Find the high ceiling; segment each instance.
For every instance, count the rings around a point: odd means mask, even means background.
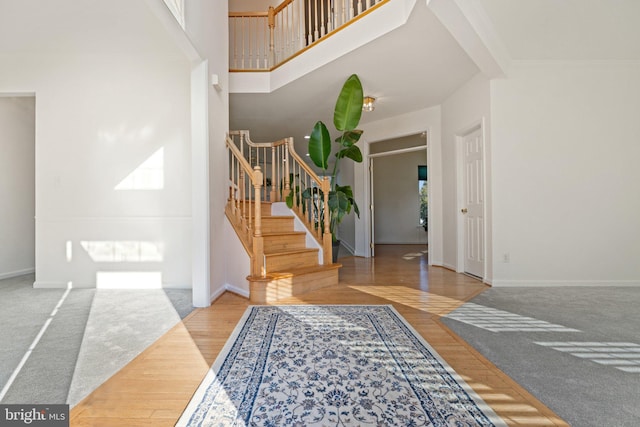
[[[335,101],[344,80],[352,73],[359,74],[366,94],[377,98],[375,111],[363,114],[362,123],[395,116],[439,104],[456,89],[479,71],[476,66],[428,8],[424,1],[418,1],[407,23],[401,27],[268,94],[230,94],[230,129],[250,129],[253,141],[271,141],[292,135],[298,143],[304,143],[303,135],[308,134],[317,120],[323,120],[330,126]],[[311,50],[302,55],[314,55]]]
[[[317,119],[330,123],[334,102],[343,80],[351,73],[357,73],[361,78],[366,94],[379,98],[375,112],[363,114],[362,123],[373,121],[440,104],[453,92],[480,70],[427,5],[450,0],[418,0],[407,24],[269,94],[230,94],[231,129],[250,129],[255,141],[269,141],[293,135],[299,145],[305,145],[303,135],[308,134]],[[474,10],[503,46],[510,60],[640,60],[640,26],[636,23],[640,15],[640,0],[459,0],[458,3]]]
[[[640,1],[636,0],[479,0],[512,59],[537,60],[640,60],[640,26],[637,21],[640,17]]]

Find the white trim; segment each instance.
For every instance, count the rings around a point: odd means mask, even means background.
[[[443,267],[454,271],[457,272],[457,270],[456,266],[448,263],[442,263],[441,266]]]
[[[471,133],[480,130],[482,139],[482,167],[483,193],[485,197],[483,204],[483,215],[484,221],[483,232],[484,236],[483,243],[483,268],[482,281],[486,284],[485,278],[488,269],[487,226],[488,222],[487,213],[487,187],[486,132],[485,119],[483,116],[481,119],[461,128],[455,135],[456,165],[456,190],[457,194],[456,201],[456,213],[457,223],[456,230],[457,234],[456,238],[457,246],[457,266],[452,268],[458,273],[464,273],[465,268],[464,255],[465,242],[464,219],[461,210],[464,206],[464,152],[462,145],[464,138]]]
[[[373,171],[372,158],[381,157],[425,150],[427,159],[427,182],[429,182],[430,172],[430,141],[432,132],[429,126],[425,129],[417,132],[409,132],[370,141],[366,141],[364,157],[367,158],[367,165],[365,168],[365,200],[366,204],[365,227],[365,242],[367,242],[365,250],[365,257],[369,259],[372,255],[373,236],[372,229],[374,226],[374,220],[371,207],[374,203],[373,196],[373,182],[372,175]],[[421,132],[426,134],[424,145],[369,154],[370,145],[373,143],[420,134]],[[427,233],[427,245],[431,248],[432,233]],[[428,199],[432,201],[431,192],[432,186],[428,184]],[[428,218],[431,218],[432,211],[431,202],[428,205]],[[428,258],[428,265],[434,265],[430,255]]]
[[[208,61],[204,60],[193,68],[191,74],[191,174],[191,186],[192,232],[191,236],[192,304],[196,307],[205,307],[210,305],[211,300],[207,298],[211,295],[210,219],[209,156],[209,131],[208,118],[209,114],[208,99],[209,83]]]
[[[388,156],[412,152],[421,151],[427,148],[428,144],[412,147],[402,149],[398,149],[394,150],[371,154],[368,155],[369,158],[383,157]],[[415,133],[410,135],[416,135]]]
[[[493,280],[492,286],[497,287],[640,287],[640,280],[518,280],[500,279],[498,280]]]
[[[249,290],[245,290],[233,285],[227,283],[223,286],[216,290],[216,292],[212,293],[210,298],[211,304],[222,295],[226,292],[230,292],[245,298],[249,299],[250,295]]]
[[[249,290],[242,289],[230,284],[226,284],[224,287],[224,290],[227,291],[234,293],[243,297],[248,298],[250,297],[250,293]]]

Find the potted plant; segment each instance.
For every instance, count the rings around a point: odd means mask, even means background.
[[[336,145],[335,160],[332,167],[332,173],[328,173],[330,166],[328,161],[331,154],[333,145],[328,128],[322,121],[318,121],[311,132],[308,147],[309,156],[315,165],[322,170],[321,174],[330,177],[330,190],[328,200],[328,211],[333,244],[333,261],[336,261],[340,242],[336,235],[338,226],[347,214],[353,209],[359,218],[359,210],[354,198],[352,189],[350,185],[341,186],[337,181],[338,166],[341,159],[347,158],[359,163],[363,160],[362,153],[356,144],[364,131],[357,129],[362,114],[363,98],[363,92],[362,85],[357,75],[353,74],[345,82],[335,104],[333,120],[335,128],[342,134],[335,140]],[[318,222],[323,224],[326,217],[326,209],[319,209]],[[314,192],[308,189],[301,194],[305,198],[314,198]],[[321,195],[315,199],[322,200],[321,190],[317,189],[316,194]]]

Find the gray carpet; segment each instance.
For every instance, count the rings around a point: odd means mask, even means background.
[[[579,427],[626,426],[640,426],[640,298],[640,288],[601,288],[581,287],[577,288],[498,288],[490,289],[442,319],[444,323],[512,378],[573,426]]]
[[[33,289],[33,274],[16,278],[0,280],[0,391],[11,379],[11,385],[5,392],[2,403],[39,403],[48,404],[63,403],[76,404],[192,311],[190,290],[114,290],[72,289],[67,293],[62,289]],[[30,352],[29,350],[40,333],[40,338]],[[12,374],[19,369],[17,376],[12,379]],[[26,353],[28,357],[20,369]]]

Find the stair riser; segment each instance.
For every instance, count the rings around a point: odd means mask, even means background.
[[[306,246],[306,240],[305,235],[297,234],[291,234],[293,235],[270,236],[264,236],[264,248],[265,252],[277,250],[292,249],[304,249]]]
[[[295,268],[311,267],[318,264],[318,254],[316,250],[312,252],[306,252],[302,253],[266,255],[266,272],[284,271]]]
[[[288,278],[276,279],[269,282],[250,282],[250,300],[254,303],[265,303],[274,302],[279,299],[306,293],[311,291],[329,286],[337,285],[339,281],[338,272],[338,268],[299,275]]]
[[[293,231],[294,227],[293,222],[293,218],[277,218],[274,217],[270,218],[262,218],[262,232],[267,233],[284,232]]]

